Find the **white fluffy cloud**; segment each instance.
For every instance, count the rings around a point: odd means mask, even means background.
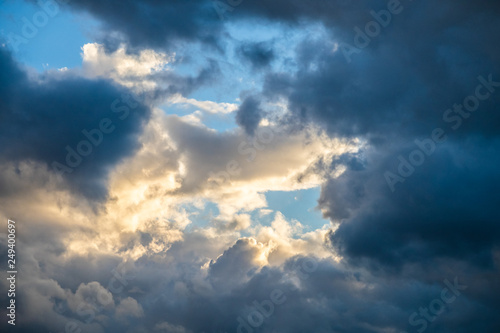
[[[82,65],[84,76],[93,77],[110,78],[118,83],[130,88],[135,87],[145,89],[152,89],[157,86],[156,82],[148,77],[157,72],[163,71],[168,69],[167,65],[175,59],[175,55],[168,55],[162,52],[158,52],[149,49],[140,51],[139,54],[128,54],[125,46],[121,45],[118,49],[111,53],[107,53],[103,45],[96,43],[87,43],[82,48]]]

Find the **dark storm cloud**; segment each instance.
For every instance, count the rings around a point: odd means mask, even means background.
[[[129,114],[126,119],[120,119],[125,111],[113,112],[112,104],[116,101],[115,107],[127,107],[126,103],[121,101],[122,96],[131,96],[125,89],[117,87],[106,81],[93,81],[75,77],[65,77],[57,78],[40,76],[37,81],[29,79],[13,60],[8,52],[0,49],[0,84],[0,148],[3,161],[16,162],[27,160],[37,161],[46,164],[52,171],[53,161],[67,166],[68,146],[77,152],[80,141],[89,139],[81,132],[85,130],[91,132],[99,127],[104,118],[109,120],[114,129],[111,133],[104,133],[100,144],[92,146],[92,153],[82,158],[81,163],[63,175],[73,188],[90,198],[102,199],[106,192],[104,180],[110,167],[137,149],[137,137],[143,123],[149,116],[149,110],[147,106],[137,104],[135,109],[128,108]],[[94,134],[97,141],[100,135]]]
[[[219,41],[217,37],[220,32],[221,22],[214,9],[212,1],[204,0],[197,1],[168,0],[170,1],[152,0],[136,2],[132,1],[125,4],[121,1],[109,0],[104,1],[86,0],[68,2],[68,4],[76,9],[88,12],[101,20],[106,32],[119,32],[124,34],[125,40],[134,46],[141,47],[165,48],[171,47],[173,43],[186,40],[194,40],[203,42],[216,47]],[[106,34],[103,41],[112,47],[115,43],[110,34]]]
[[[328,217],[340,223],[339,228],[331,233],[330,243],[349,260],[361,262],[369,257],[385,265],[400,267],[406,264],[412,264],[444,257],[467,260],[472,264],[494,269],[494,252],[500,244],[500,231],[498,207],[500,200],[494,190],[500,186],[500,176],[497,169],[500,146],[497,138],[493,143],[480,139],[445,143],[402,183],[397,183],[395,193],[391,192],[383,175],[386,170],[397,169],[399,161],[395,156],[407,156],[413,147],[404,148],[400,151],[391,151],[383,155],[372,153],[364,169],[349,168],[343,175],[324,184],[319,202]]]
[[[259,100],[251,96],[246,98],[238,109],[236,116],[236,120],[237,124],[244,128],[246,133],[250,135],[254,134],[262,118],[262,110],[260,109],[260,105]]]
[[[331,244],[348,259],[371,259],[389,266],[399,267],[404,264],[441,257],[463,258],[472,264],[491,268],[494,252],[499,246],[498,212],[495,208],[500,203],[493,189],[500,185],[496,164],[499,151],[500,106],[500,48],[493,41],[500,37],[500,25],[497,19],[499,6],[490,4],[481,5],[464,2],[445,2],[438,4],[423,1],[411,3],[400,1],[404,9],[383,32],[373,38],[367,47],[352,55],[352,62],[348,62],[341,48],[334,51],[331,45],[322,41],[308,40],[296,49],[299,69],[296,73],[269,73],[262,93],[266,99],[286,98],[291,113],[284,117],[283,123],[300,127],[312,122],[322,127],[332,136],[365,138],[369,144],[363,154],[369,158],[347,157],[337,163],[348,166],[348,172],[324,185],[319,204],[326,215],[341,226],[332,233]],[[418,147],[413,141],[429,139],[435,129],[441,129],[447,139],[446,143],[434,143],[436,150],[429,154],[422,153],[426,159],[408,178],[396,184],[396,192],[392,193],[384,176],[386,171],[397,172],[400,155],[409,160],[409,154]],[[476,111],[465,111],[477,102]],[[352,22],[352,28],[360,22],[358,17]],[[353,44],[341,34],[342,42]],[[485,93],[482,101],[477,92]]]
[[[497,61],[500,57],[500,48],[493,41],[500,37],[500,26],[497,19],[498,5],[472,6],[465,2],[453,2],[452,10],[443,17],[442,11],[451,3],[446,2],[427,12],[431,3],[423,1],[411,3],[400,1],[404,9],[377,37],[369,38],[371,42],[358,53],[352,55],[352,62],[348,63],[341,47],[334,53],[331,43],[309,39],[298,48],[299,70],[295,73],[273,73],[268,75],[263,91],[269,99],[284,95],[288,100],[293,116],[286,121],[307,122],[312,121],[322,125],[332,134],[344,136],[363,136],[375,140],[385,140],[390,136],[413,136],[424,133],[441,124],[443,112],[473,93],[478,82],[477,77],[492,74],[496,82],[500,81],[500,68]],[[500,94],[494,94],[481,105],[481,115],[468,122],[468,130],[488,134],[496,133],[500,121],[500,114],[495,111],[500,99]],[[341,34],[339,40],[332,36],[332,42],[355,44],[353,40],[356,34],[352,28],[359,26],[364,29],[356,16],[350,24],[348,35]],[[332,30],[347,29],[345,25],[336,25]],[[421,13],[424,9],[427,13],[423,22]],[[372,17],[367,17],[365,23],[376,20]]]

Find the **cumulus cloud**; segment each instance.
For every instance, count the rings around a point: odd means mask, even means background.
[[[130,297],[127,297],[120,302],[116,309],[116,315],[118,319],[125,319],[128,317],[140,317],[144,316],[144,313],[142,307],[138,304],[136,300]]]
[[[111,53],[107,53],[103,45],[95,43],[87,43],[82,48],[82,66],[84,74],[90,77],[99,77],[113,80],[120,84],[130,88],[139,85],[139,88],[150,90],[156,88],[156,82],[152,80],[143,80],[151,76],[154,72],[160,72],[167,69],[166,65],[174,60],[175,55],[169,56],[162,52],[156,52],[153,50],[142,50],[138,55],[128,54],[125,45],[121,45],[118,49]]]

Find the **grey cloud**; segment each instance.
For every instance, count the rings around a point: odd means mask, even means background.
[[[105,181],[109,168],[138,148],[137,137],[145,120],[149,118],[149,108],[141,104],[134,109],[130,108],[120,99],[129,93],[124,89],[117,87],[106,81],[94,81],[73,77],[63,78],[39,77],[40,83],[29,79],[13,60],[8,52],[0,50],[2,82],[0,89],[1,101],[0,111],[2,120],[0,141],[3,161],[15,161],[32,160],[42,163],[51,168],[54,161],[66,166],[68,153],[66,146],[76,151],[79,143],[88,138],[81,131],[92,131],[99,127],[104,118],[109,120],[115,130],[102,136],[101,144],[92,146],[92,152],[89,156],[83,157],[81,163],[71,173],[67,173],[63,176],[74,190],[93,200],[102,200],[106,194]],[[113,110],[113,105],[129,112],[128,117],[122,121],[122,111]],[[119,104],[113,104],[116,100]]]
[[[247,61],[251,64],[253,69],[262,69],[268,67],[272,62],[276,56],[274,52],[272,43],[266,42],[262,42],[254,43],[250,42],[248,43],[242,43],[237,49],[237,53],[243,60]]]
[[[236,116],[236,121],[240,126],[244,128],[246,133],[250,135],[254,134],[262,118],[263,114],[262,110],[260,109],[260,105],[259,100],[251,96],[246,98],[238,109]]]
[[[495,167],[498,154],[490,155],[491,151],[498,151],[498,144],[477,139],[467,148],[464,142],[444,144],[403,182],[396,184],[396,192],[391,192],[383,175],[388,169],[396,172],[399,162],[395,156],[407,156],[412,147],[404,148],[400,151],[392,151],[384,155],[370,155],[369,167],[361,170],[350,168],[340,177],[324,185],[320,202],[327,216],[341,224],[331,235],[331,244],[354,261],[364,258],[371,258],[384,264],[397,266],[445,257],[468,260],[471,265],[482,265],[492,268],[495,250],[499,245],[500,231],[496,222],[499,200],[493,193],[493,189],[500,185],[500,179]]]
[[[133,331],[152,332],[160,328],[196,332],[235,332],[243,319],[248,325],[252,311],[268,311],[254,331],[271,332],[277,331],[300,332],[313,328],[317,332],[378,332],[384,329],[412,331],[419,327],[408,323],[409,316],[440,296],[446,280],[453,282],[456,275],[459,284],[467,287],[455,301],[433,322],[429,322],[429,329],[447,333],[476,331],[493,332],[500,327],[494,320],[499,303],[487,295],[500,287],[476,282],[477,270],[458,265],[452,268],[437,264],[425,279],[408,269],[396,276],[383,272],[373,274],[362,268],[353,268],[329,259],[301,256],[292,257],[281,266],[268,266],[261,268],[250,263],[256,258],[255,246],[247,239],[240,239],[211,264],[206,274],[202,272],[199,260],[204,256],[204,247],[199,244],[193,246],[189,240],[176,242],[176,253],[181,247],[187,256],[178,257],[174,263],[169,256],[148,255],[134,261],[131,271],[134,278],[129,280],[127,286],[118,293],[106,289],[114,265],[101,263],[98,269],[108,273],[91,282],[79,284],[77,288],[65,292],[53,279],[51,271],[21,278],[30,285],[26,291],[20,291],[19,299],[23,299],[28,291],[31,303],[24,309],[33,309],[45,306],[47,316],[52,322],[46,322],[42,318],[25,313],[25,320],[18,326],[22,332],[38,325],[60,331],[68,321],[73,321],[83,328],[107,332]],[[108,293],[112,294],[114,303],[107,303],[83,314],[74,312],[78,304],[100,304]],[[280,293],[280,302],[275,303],[269,315],[269,300],[277,289]],[[41,266],[48,260],[58,262],[60,258],[37,258]]]

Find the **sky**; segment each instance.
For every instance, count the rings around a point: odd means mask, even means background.
[[[146,0],[142,1],[92,0],[0,0],[0,268],[1,332],[104,333],[280,333],[325,332],[345,333],[500,332],[500,171],[500,4],[493,1],[441,0],[308,0]],[[14,294],[9,264],[16,257]],[[15,228],[15,248],[9,240]]]

